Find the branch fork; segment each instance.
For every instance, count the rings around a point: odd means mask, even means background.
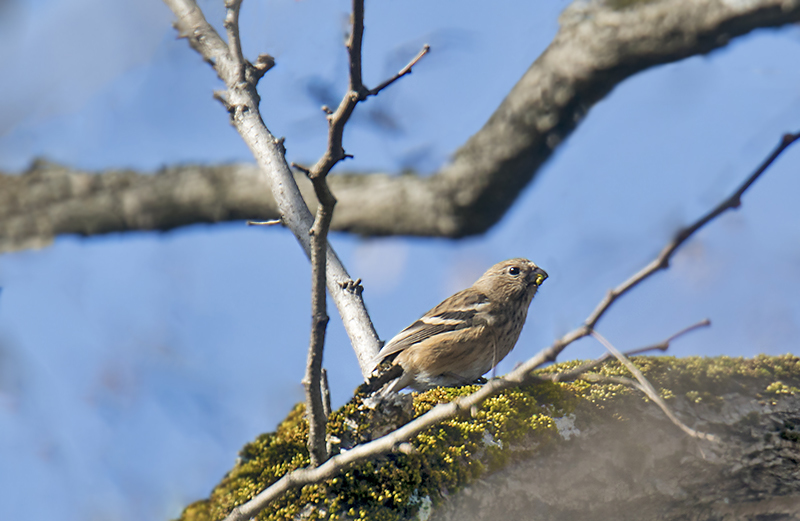
[[[318,466],[327,460],[326,426],[322,394],[322,361],[326,327],[328,322],[326,307],[326,283],[327,237],[337,200],[327,184],[327,175],[338,162],[354,156],[346,154],[343,145],[344,129],[357,104],[367,98],[371,93],[362,85],[361,50],[364,25],[364,0],[352,0],[352,29],[346,45],[349,53],[350,82],[348,90],[334,113],[324,107],[329,125],[327,149],[317,163],[308,170],[292,162],[293,167],[304,172],[311,181],[319,203],[314,221],[310,229],[312,277],[312,331],[307,363],[306,375],[303,381],[306,389],[306,412],[309,424],[308,445],[312,468]],[[354,284],[355,289],[350,289],[349,280],[340,287],[360,297],[362,289],[360,280]],[[424,53],[418,57],[386,85],[411,71],[411,66],[421,58]]]

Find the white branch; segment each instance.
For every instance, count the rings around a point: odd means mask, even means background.
[[[313,223],[313,218],[303,198],[286,161],[282,142],[270,133],[259,113],[259,99],[254,82],[240,82],[235,59],[229,55],[229,48],[206,20],[193,0],[164,0],[177,17],[176,27],[181,35],[188,38],[191,46],[211,63],[228,88],[225,99],[234,125],[253,154],[260,169],[260,176],[266,180],[281,215],[282,222],[293,232],[306,254],[310,256],[310,244],[309,231]],[[352,288],[351,278],[333,249],[329,246],[327,256],[327,287],[340,313],[346,330],[358,358],[365,379],[371,370],[370,363],[379,350],[379,339],[366,310],[359,291]]]

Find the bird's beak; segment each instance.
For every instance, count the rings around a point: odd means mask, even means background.
[[[529,281],[539,287],[544,281],[544,280],[548,278],[548,274],[542,269],[537,267],[533,270],[532,270],[529,276]]]

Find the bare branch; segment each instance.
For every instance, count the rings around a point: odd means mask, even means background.
[[[393,77],[385,81],[376,87],[368,91],[366,95],[372,96],[376,95],[381,91],[402,77],[412,72],[412,67],[423,57],[430,51],[430,46],[426,43],[420,52],[402,69]]]
[[[610,291],[604,299],[596,308],[584,324],[589,330],[593,329],[602,316],[615,300],[657,271],[668,268],[670,259],[677,249],[696,232],[712,220],[727,210],[738,208],[741,204],[741,197],[744,193],[777,158],[780,154],[800,137],[800,132],[795,134],[785,134],[782,138],[780,143],[772,153],[756,170],[733,194],[692,224],[678,231],[672,241],[668,243],[654,260],[629,279]]]
[[[206,21],[202,12],[194,0],[165,0],[166,5],[173,11],[177,19],[174,25],[178,32],[180,38],[188,38],[191,47],[195,50],[215,68],[231,60],[227,46],[213,27]]]
[[[711,325],[711,321],[706,318],[699,322],[687,327],[671,336],[665,340],[663,342],[625,353],[628,357],[654,350],[666,351],[670,347],[671,342],[684,335],[703,327],[707,327]]]
[[[310,230],[312,279],[312,326],[306,374],[303,382],[306,389],[306,413],[309,424],[308,448],[311,459],[311,466],[316,466],[327,460],[326,425],[322,394],[322,363],[326,329],[329,320],[326,302],[326,263],[328,243],[327,238],[336,200],[329,188],[326,179],[327,172],[312,171],[310,175],[319,203],[314,221]]]
[[[362,94],[365,90],[362,81],[361,55],[364,26],[364,0],[352,0],[351,27],[350,34],[346,44],[349,57],[349,68],[350,74],[349,89],[335,111],[331,113],[327,107],[323,107],[329,123],[328,144],[326,152],[310,170],[312,179],[318,176],[326,176],[339,161],[352,156],[345,153],[343,146],[343,136],[344,128],[359,101],[365,98]]]
[[[370,459],[380,454],[391,452],[394,448],[411,439],[428,428],[445,420],[470,411],[473,406],[477,406],[491,396],[503,390],[523,384],[526,380],[531,364],[536,367],[547,361],[538,355],[504,377],[492,380],[474,393],[451,402],[437,405],[433,409],[391,433],[367,443],[359,445],[345,452],[335,456],[319,467],[298,469],[285,475],[249,501],[233,509],[224,521],[244,521],[256,515],[272,501],[289,491],[307,484],[316,483],[334,476],[344,469],[356,463]]]
[[[316,466],[327,460],[326,425],[321,388],[323,351],[328,320],[326,300],[326,267],[327,237],[334,206],[336,201],[328,188],[324,176],[312,179],[321,201],[314,222],[310,231],[311,239],[311,260],[312,292],[311,302],[312,312],[312,324],[306,373],[303,381],[306,391],[306,415],[309,425],[308,448],[312,466]]]
[[[637,388],[643,392],[650,399],[659,406],[668,418],[677,426],[687,434],[695,438],[715,442],[721,441],[717,436],[692,429],[678,419],[650,383],[636,366],[622,353],[597,331],[593,331],[592,336],[608,349],[635,377],[638,382]]]
[[[322,394],[322,365],[326,328],[329,320],[326,310],[326,275],[325,271],[327,240],[336,200],[327,183],[326,177],[330,170],[344,155],[342,144],[344,128],[358,100],[351,95],[354,78],[361,76],[360,56],[363,27],[363,0],[354,0],[353,5],[351,38],[348,45],[350,55],[351,92],[346,93],[337,112],[329,116],[329,133],[328,148],[318,163],[310,170],[293,163],[293,167],[306,173],[311,180],[319,203],[311,230],[312,304],[312,326],[306,374],[303,381],[306,391],[306,415],[309,425],[308,447],[311,467],[315,467],[327,461],[326,422]]]
[[[164,0],[178,18],[176,25],[182,35],[191,35],[190,43],[214,68],[227,87],[232,123],[252,152],[260,168],[260,175],[266,178],[283,222],[292,232],[308,256],[312,256],[309,232],[313,225],[312,216],[303,199],[285,158],[285,150],[281,141],[271,134],[261,118],[258,106],[260,99],[256,90],[256,80],[251,70],[246,82],[241,82],[229,49],[205,19],[202,13],[193,0]],[[326,271],[325,281],[329,291],[342,317],[344,325],[358,358],[365,380],[371,369],[370,362],[378,352],[379,340],[359,292],[347,291],[341,284],[352,279],[331,247],[326,247],[324,251]]]
[[[346,44],[349,55],[349,79],[350,77],[349,91],[359,93],[363,90],[361,54],[364,28],[364,0],[352,0],[351,25],[350,34]]]
[[[545,52],[535,61],[484,126],[455,153],[452,162],[430,176],[383,174],[334,176],[328,181],[339,202],[331,228],[364,235],[399,235],[461,237],[483,233],[500,219],[558,145],[573,131],[595,102],[632,74],[653,66],[708,52],[754,29],[792,23],[800,20],[800,0],[756,0],[745,2],[727,2],[719,0],[664,0],[657,2],[639,2],[627,9],[615,9],[606,2],[585,2],[566,8],[559,31]],[[264,196],[254,201],[253,190],[239,190],[244,175],[257,178],[261,175],[250,165],[229,166],[204,167],[208,183],[202,182],[202,190],[184,190],[190,173],[202,167],[171,167],[167,176],[127,173],[122,183],[118,171],[96,177],[61,168],[62,175],[0,176],[0,252],[48,245],[57,234],[89,235],[134,230],[167,230],[194,223],[244,219],[269,220],[280,216],[277,203]],[[204,19],[192,0],[171,0],[167,2],[178,15],[177,29],[212,65],[232,68],[228,46]],[[264,54],[246,76],[255,79],[275,62]],[[316,204],[309,182],[304,193],[312,212]]]
[[[295,162],[291,162],[290,165],[293,168],[303,173],[307,176],[311,177],[311,171],[307,168],[298,164]]]
[[[353,156],[345,153],[343,146],[344,129],[357,104],[370,94],[363,85],[361,59],[364,24],[364,0],[353,0],[351,20],[352,25],[347,45],[349,55],[350,87],[335,112],[327,116],[329,127],[327,149],[318,162],[309,170],[292,162],[292,166],[306,173],[312,182],[319,203],[311,231],[312,297],[312,331],[306,375],[304,379],[306,390],[306,412],[309,424],[308,445],[312,468],[327,460],[325,433],[325,418],[321,394],[322,362],[325,334],[328,318],[326,311],[325,278],[325,266],[327,238],[333,216],[334,207],[337,202],[327,183],[327,175],[336,163]]]
[[[327,373],[327,370],[323,368],[321,371],[321,392],[323,400],[323,411],[326,418],[328,418],[332,412],[331,403],[331,396]]]
[[[225,6],[227,11],[224,23],[228,37],[229,54],[232,58],[238,70],[236,73],[239,82],[245,81],[245,61],[243,55],[239,31],[239,14],[241,5],[243,0],[225,0]]]
[[[247,502],[233,509],[224,521],[244,521],[256,515],[270,503],[290,490],[331,478],[343,470],[357,463],[391,451],[399,447],[430,427],[461,414],[468,414],[479,406],[486,399],[504,390],[522,385],[534,379],[546,378],[545,375],[530,375],[533,370],[548,362],[546,350],[542,351],[522,364],[504,377],[491,380],[473,394],[439,405],[400,428],[382,437],[361,445],[331,458],[324,464],[316,468],[298,469],[287,474]],[[638,385],[635,381],[631,383]]]
[[[555,382],[571,381],[583,376],[586,372],[599,366],[615,356],[608,352],[598,358],[571,370],[558,373],[545,374],[536,375],[540,378]],[[682,336],[699,328],[710,326],[710,320],[704,318],[704,320],[685,328],[659,343],[625,352],[624,355],[627,357],[633,356],[656,350],[664,352],[669,349],[671,342]]]

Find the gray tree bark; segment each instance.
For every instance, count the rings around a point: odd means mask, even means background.
[[[641,401],[628,403],[620,413],[625,421],[595,423],[576,421],[574,429],[562,424],[562,433],[572,438],[544,456],[526,460],[478,482],[451,498],[430,517],[430,521],[509,520],[552,521],[575,520],[697,520],[756,521],[800,519],[800,395],[761,398],[749,393],[724,394],[721,406],[692,406],[684,399],[676,400],[677,412],[687,423],[722,436],[719,446],[698,441],[683,434],[652,405]]]

